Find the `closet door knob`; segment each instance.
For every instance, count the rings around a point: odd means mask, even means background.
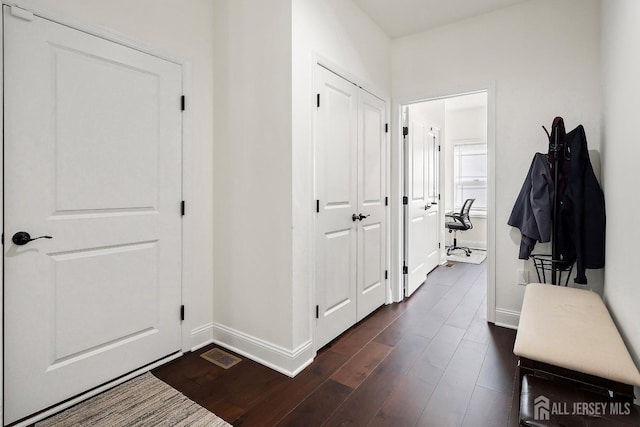
[[[52,239],[52,237],[50,236],[42,236],[34,238],[31,238],[30,234],[26,232],[21,231],[16,233],[12,236],[12,241],[14,244],[22,246],[34,240],[46,238],[44,239]]]

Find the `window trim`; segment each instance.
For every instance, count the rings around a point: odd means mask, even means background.
[[[452,173],[453,179],[452,193],[453,197],[453,207],[454,211],[459,211],[463,205],[457,205],[457,191],[459,179],[456,174],[456,161],[459,156],[456,152],[459,146],[480,145],[484,145],[485,149],[485,155],[487,159],[487,170],[484,179],[485,184],[484,188],[487,193],[487,204],[488,202],[489,171],[488,168],[488,144],[486,139],[482,138],[474,138],[472,139],[460,139],[451,141],[452,145],[452,153],[453,169]],[[477,217],[481,215],[486,216],[488,207],[483,207],[473,206],[471,210]]]

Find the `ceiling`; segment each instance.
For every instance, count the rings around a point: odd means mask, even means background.
[[[353,0],[358,6],[392,38],[396,38],[420,32],[436,27],[482,14],[519,3],[526,0],[396,0]]]

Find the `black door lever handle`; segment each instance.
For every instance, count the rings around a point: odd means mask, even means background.
[[[359,214],[358,220],[359,219],[361,221],[366,218],[370,216],[371,215],[367,215]]]
[[[30,234],[26,232],[21,231],[16,233],[12,236],[12,242],[17,245],[24,245],[34,240],[45,238],[46,239],[52,239],[52,236],[42,236],[34,238],[31,238]]]

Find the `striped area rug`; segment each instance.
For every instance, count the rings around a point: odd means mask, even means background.
[[[52,417],[35,424],[36,427],[70,426],[139,427],[143,426],[218,427],[226,427],[231,425],[186,397],[148,372],[142,375],[68,409]]]

